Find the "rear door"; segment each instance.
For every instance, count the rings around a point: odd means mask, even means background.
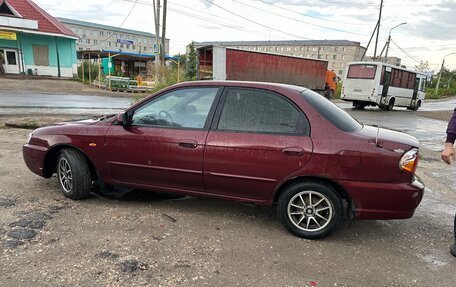
[[[204,178],[207,192],[223,196],[264,200],[268,200],[276,186],[285,178],[305,165],[310,158],[313,149],[312,142],[309,136],[310,130],[308,120],[304,114],[297,106],[284,96],[270,91],[254,89],[230,87],[225,90],[213,124],[207,138],[204,163]]]
[[[189,87],[171,91],[152,99],[134,111],[131,126],[125,127],[113,124],[108,131],[106,138],[106,158],[111,176],[117,182],[145,185],[159,189],[170,190],[185,190],[199,192],[204,192],[202,169],[204,145],[208,131],[209,123],[212,118],[219,89],[218,87]]]

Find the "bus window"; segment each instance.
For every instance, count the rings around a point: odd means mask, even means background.
[[[416,77],[416,74],[412,73],[411,72],[409,79],[407,87],[409,89],[414,89],[414,85]]]
[[[349,70],[348,68],[347,78],[362,79],[374,79],[376,72],[377,65],[357,64],[353,64],[355,65],[350,65]]]
[[[402,72],[401,87],[402,88],[407,88],[409,78],[409,74],[411,73],[404,71]]]
[[[393,69],[393,77],[392,86],[396,87],[400,87],[401,80],[402,76],[402,71],[395,69]]]

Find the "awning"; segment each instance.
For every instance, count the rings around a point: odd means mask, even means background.
[[[99,58],[115,57],[116,59],[127,60],[145,60],[143,61],[151,60],[155,60],[155,54],[145,54],[128,52],[112,50],[84,50],[82,51],[77,51],[77,59],[89,59],[89,54],[91,59],[101,57]],[[177,61],[181,59],[178,57],[173,57],[168,55],[164,57],[167,60],[173,60]]]

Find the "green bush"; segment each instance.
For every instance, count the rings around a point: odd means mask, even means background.
[[[454,88],[439,88],[437,95],[435,92],[435,88],[427,88],[426,91],[426,98],[429,99],[437,99],[449,97],[456,96],[456,87]]]
[[[81,82],[83,78],[82,71],[82,66],[84,66],[84,80],[86,83],[89,79],[89,65],[90,67],[91,80],[93,81],[98,77],[99,69],[98,64],[92,62],[88,60],[84,60],[78,67],[78,77]]]

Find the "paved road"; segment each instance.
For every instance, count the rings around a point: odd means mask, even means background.
[[[10,91],[5,93],[0,93],[0,111],[4,114],[43,113],[47,114],[58,113],[81,114],[100,114],[116,112],[129,106],[131,102],[131,97],[115,97],[99,96],[77,95],[64,94],[60,95],[52,94],[21,94],[23,93],[13,94]]]

